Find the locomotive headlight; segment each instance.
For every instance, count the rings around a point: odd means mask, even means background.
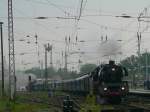
[[[125,87],[122,87],[121,90],[125,90]]]
[[[115,68],[112,68],[112,71],[115,71]]]
[[[104,91],[107,91],[107,87],[104,87]]]

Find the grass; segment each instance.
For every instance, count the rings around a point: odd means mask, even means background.
[[[21,101],[26,98],[30,98],[34,97],[32,96],[37,97],[35,96],[43,98],[43,100],[45,100],[49,97],[45,94],[47,93],[40,92],[36,92],[38,93],[34,93],[30,94],[30,96],[23,94],[19,94],[16,99],[15,102],[7,100],[9,99],[5,97],[6,98],[0,98],[0,112],[39,112],[45,110],[50,111],[48,112],[53,112],[52,107],[49,106],[51,105],[45,104],[36,103],[30,102],[23,102]]]
[[[27,102],[22,102],[23,100],[29,98],[27,99],[32,99],[34,96],[34,98],[38,97],[39,99],[39,97],[44,100],[45,100],[49,97],[48,96],[46,92],[38,92],[32,93],[28,95],[24,94],[17,94],[17,96],[15,102],[13,101],[9,101],[9,98],[7,97],[3,97],[2,99],[1,92],[1,80],[0,82],[0,112],[40,112],[40,110],[49,110],[50,112],[50,106],[46,104],[35,103]]]
[[[2,94],[1,93],[2,89],[1,85],[2,81],[0,79],[0,97]]]
[[[39,110],[49,108],[47,106],[39,104],[30,104],[24,103],[22,104],[13,104],[13,106],[12,111],[15,112],[37,112]]]
[[[43,109],[44,111],[44,109],[48,109],[48,106],[43,104],[38,104],[24,103],[10,102],[10,101],[5,99],[1,99],[0,102],[0,112],[9,112],[7,111],[14,112],[36,112]]]

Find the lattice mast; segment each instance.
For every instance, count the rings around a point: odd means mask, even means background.
[[[15,63],[14,48],[14,39],[13,24],[13,11],[12,4],[12,0],[8,0],[8,34],[9,50],[9,87],[10,99],[13,100],[14,100],[15,96],[16,84],[15,69]]]

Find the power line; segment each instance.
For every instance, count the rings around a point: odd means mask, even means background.
[[[62,8],[61,9],[59,5],[53,3],[48,0],[44,0],[48,2],[48,4],[47,3],[42,1],[41,3],[41,1],[33,0],[26,0],[24,1],[37,3],[39,4],[49,5],[53,6],[58,9],[65,13],[65,12]]]

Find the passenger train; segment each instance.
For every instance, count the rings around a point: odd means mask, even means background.
[[[91,72],[92,73],[85,74],[82,76],[78,78],[69,80],[55,81],[48,82],[48,89],[51,90],[57,90],[61,91],[70,92],[78,94],[88,94],[91,92],[95,93],[94,94],[104,98],[111,99],[117,99],[121,102],[121,98],[126,96],[128,94],[129,90],[128,84],[127,81],[123,81],[124,77],[128,75],[126,68],[125,68],[120,65],[115,64],[115,62],[113,61],[109,61],[109,64],[102,64],[100,65]],[[33,90],[43,90],[44,88],[44,83],[39,83],[35,82],[31,84],[32,91]]]

